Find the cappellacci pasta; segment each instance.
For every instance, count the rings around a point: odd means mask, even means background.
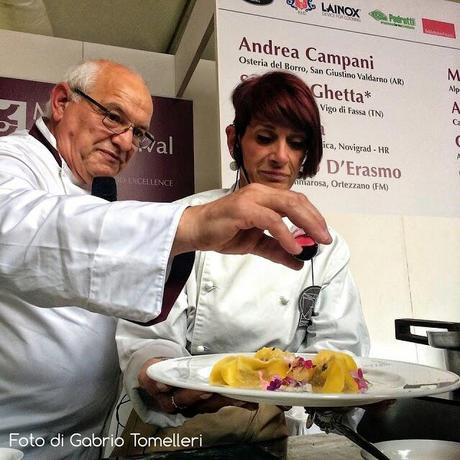
[[[368,383],[364,378],[362,371],[351,356],[345,353],[327,350],[320,351],[311,359],[305,359],[290,352],[286,352],[276,348],[263,347],[252,356],[246,355],[234,355],[225,357],[214,364],[209,379],[210,383],[214,385],[224,385],[243,388],[260,388],[271,391],[307,391],[319,393],[354,393],[365,392],[368,387]]]

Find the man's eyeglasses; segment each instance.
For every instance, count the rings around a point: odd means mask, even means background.
[[[144,129],[134,125],[116,112],[108,110],[108,109],[78,88],[76,88],[71,90],[85,99],[99,109],[99,110],[104,116],[102,120],[105,127],[115,134],[122,134],[132,128],[133,133],[132,142],[135,147],[140,149],[149,147],[155,140],[154,135]]]

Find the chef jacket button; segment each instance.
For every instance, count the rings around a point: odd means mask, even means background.
[[[287,305],[289,303],[289,299],[285,298],[287,297],[281,296],[280,297],[280,303],[283,305]]]
[[[215,287],[213,283],[211,282],[207,282],[205,285],[205,289],[207,292],[211,292],[214,288]]]
[[[197,352],[202,353],[205,351],[205,347],[202,345],[200,345],[196,347]]]

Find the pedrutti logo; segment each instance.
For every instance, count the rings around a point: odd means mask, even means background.
[[[0,99],[0,136],[5,136],[13,133],[17,130],[26,129],[26,102]]]
[[[380,10],[377,9],[370,12],[369,11],[369,15],[375,20],[382,24],[394,26],[409,29],[415,29],[415,18],[409,17],[404,17],[397,15],[393,15],[392,13],[386,14]]]

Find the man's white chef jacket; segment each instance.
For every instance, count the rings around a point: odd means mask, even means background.
[[[27,454],[26,458],[50,460],[60,458],[95,459],[99,450],[72,446],[70,436],[75,433],[72,444],[78,444],[83,436],[100,435],[104,422],[115,400],[119,373],[114,336],[115,320],[107,315],[145,322],[157,316],[161,308],[170,249],[184,205],[125,202],[110,203],[89,195],[87,191],[76,183],[64,161],[61,168],[48,149],[24,130],[0,139],[0,446],[19,448]],[[24,436],[30,439],[30,435],[45,437],[45,447],[32,450],[9,441]],[[40,119],[36,125],[52,145],[56,146],[55,139]],[[50,439],[60,434],[65,435],[64,446],[50,447]]]
[[[296,271],[253,255],[224,255],[214,252],[197,252],[194,267],[183,292],[179,296],[166,321],[144,328],[121,320],[116,333],[121,367],[124,373],[125,387],[136,410],[144,421],[161,426],[178,426],[185,420],[181,414],[170,415],[149,410],[143,403],[137,392],[138,385],[137,374],[146,360],[152,357],[173,357],[213,353],[252,352],[264,346],[275,347],[294,352],[315,352],[321,349],[347,350],[359,356],[367,356],[369,352],[369,336],[362,310],[359,294],[349,270],[350,253],[347,244],[336,232],[330,229],[334,241],[329,245],[320,245],[318,253],[313,260],[313,274],[311,262],[306,262],[302,270]],[[298,303],[301,292],[313,284],[321,287],[308,333],[304,327],[299,327],[299,310]],[[205,203],[229,194],[229,190],[213,190],[180,200],[195,205]]]

